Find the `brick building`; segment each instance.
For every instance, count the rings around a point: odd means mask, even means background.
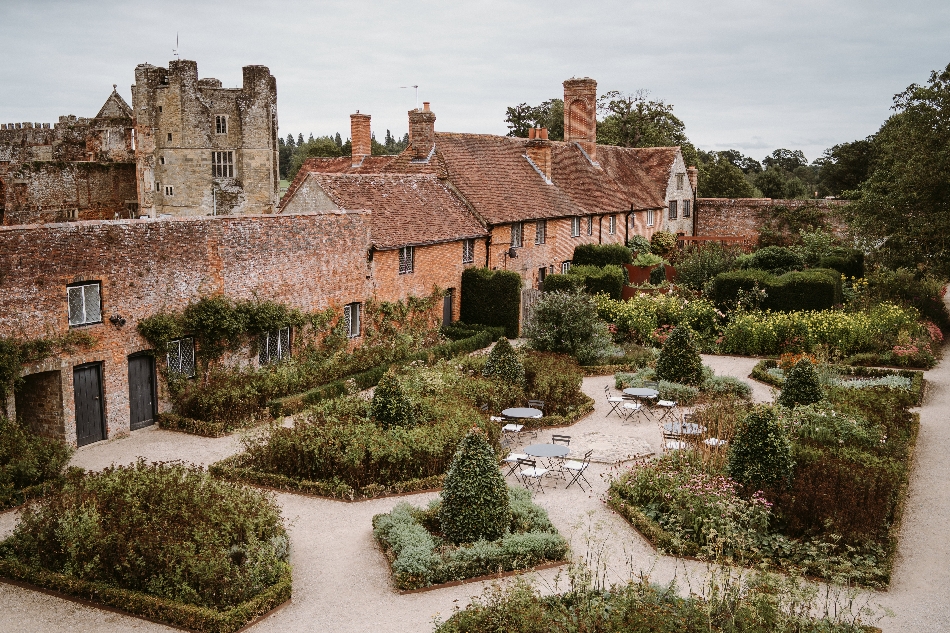
[[[141,214],[151,217],[161,216],[247,214],[273,213],[278,201],[278,139],[276,80],[265,66],[243,66],[243,83],[241,88],[224,88],[219,80],[212,78],[199,79],[196,61],[174,60],[166,68],[143,64],[136,67],[132,89],[135,124],[135,156],[139,209]]]

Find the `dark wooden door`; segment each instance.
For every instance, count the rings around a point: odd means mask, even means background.
[[[153,424],[155,419],[155,381],[154,360],[151,355],[139,355],[128,358],[129,405],[130,403],[130,430],[137,430]]]
[[[449,288],[444,296],[443,309],[443,325],[450,325],[452,322],[453,302],[454,296],[454,289]]]
[[[77,442],[81,446],[105,439],[105,435],[101,364],[96,364],[81,365],[74,368],[74,390]]]

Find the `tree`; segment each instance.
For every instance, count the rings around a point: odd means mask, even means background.
[[[759,173],[763,170],[761,163],[753,158],[746,156],[737,150],[730,149],[721,151],[717,153],[719,158],[723,158],[747,174],[753,175]]]
[[[688,385],[698,385],[703,381],[702,363],[691,332],[686,326],[677,326],[672,331],[662,347],[660,355],[656,363],[655,372],[658,379]]]
[[[532,316],[524,329],[524,334],[532,348],[541,351],[570,354],[582,365],[589,365],[607,354],[611,348],[611,339],[606,324],[599,319],[597,308],[592,298],[580,293],[552,292],[543,294],[536,304]]]
[[[751,489],[779,485],[790,480],[795,470],[790,441],[773,407],[759,405],[751,412],[739,426],[728,453],[728,468],[730,477]]]
[[[713,154],[711,163],[700,161],[699,168],[699,189],[697,196],[713,198],[750,198],[755,196],[754,188],[746,178],[741,168],[736,165],[720,152]]]
[[[762,193],[766,198],[780,199],[784,199],[786,190],[785,185],[786,180],[781,170],[775,167],[771,167],[756,175],[753,180],[754,184]]]
[[[807,166],[808,162],[801,150],[790,150],[782,148],[774,150],[770,155],[764,158],[762,162],[766,169],[773,167],[788,172],[794,172],[796,168],[803,166]]]
[[[525,368],[507,338],[501,336],[490,353],[483,369],[483,376],[497,379],[506,383],[514,385],[523,385],[525,376]]]
[[[875,137],[871,136],[865,139],[836,145],[826,150],[821,158],[814,161],[820,168],[818,181],[820,194],[825,195],[830,195],[838,197],[847,197],[851,191],[858,189],[870,174],[875,155]]]
[[[563,120],[564,116],[563,99],[550,99],[537,106],[531,106],[526,103],[522,103],[517,106],[507,108],[505,121],[509,129],[508,136],[527,138],[531,128],[543,127],[548,129],[548,137],[552,140],[563,140]]]
[[[499,539],[510,529],[511,511],[507,485],[498,467],[496,455],[483,431],[474,427],[461,442],[446,474],[439,513],[440,527],[447,538],[456,544],[477,542],[482,539],[492,541]]]
[[[659,100],[650,100],[648,91],[640,90],[635,93],[626,95],[616,91],[607,92],[598,99],[598,109],[603,115],[602,121],[598,122],[597,133],[597,143],[627,147],[644,147],[681,146],[689,143],[685,133],[685,124],[673,114],[673,106]]]
[[[383,377],[374,390],[371,406],[372,416],[382,427],[387,428],[413,426],[416,420],[415,408],[411,399],[400,381],[399,377],[394,369],[390,369]]]
[[[853,226],[886,264],[892,267],[907,265],[931,269],[940,274],[950,274],[950,145],[950,64],[944,70],[932,72],[926,85],[913,84],[894,98],[893,115],[883,124],[874,141],[876,158],[872,172],[856,193],[856,201],[845,210]]]

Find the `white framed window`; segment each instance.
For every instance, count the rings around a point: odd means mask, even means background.
[[[684,187],[684,183],[685,175],[683,174],[676,174],[676,188],[678,191],[682,191]]]
[[[565,261],[561,263],[561,274],[566,274],[571,268],[571,261]]]
[[[612,214],[609,218],[608,228],[608,232],[612,235],[616,233],[616,216]]]
[[[593,216],[588,216],[587,219],[587,234],[588,236],[592,236],[593,232],[593,220],[594,220]]]
[[[523,247],[523,224],[519,222],[511,224],[511,247]]]
[[[228,130],[228,126],[227,115],[215,115],[215,130],[216,134],[226,134]]]
[[[581,225],[581,217],[571,217],[571,237],[577,237],[580,235]]]
[[[174,194],[174,187],[170,185],[166,185],[164,188],[164,194],[167,196],[173,196]]]
[[[212,151],[212,175],[216,178],[234,178],[234,166],[233,151]]]
[[[183,338],[169,341],[167,345],[167,365],[169,372],[175,374],[187,377],[193,377],[195,374],[195,352],[194,339],[190,337]]]
[[[682,217],[686,218],[690,217],[691,213],[691,200],[684,200],[683,203]]]
[[[414,272],[414,246],[407,246],[399,249],[399,274],[410,274]]]
[[[537,220],[536,225],[535,244],[538,245],[544,244],[546,240],[546,220]]]
[[[344,305],[343,319],[348,338],[356,338],[360,336],[361,318],[361,304],[357,302]]]
[[[261,337],[259,344],[259,363],[261,366],[272,363],[278,362],[289,355],[290,351],[290,328],[286,327],[278,330],[266,332]]]
[[[669,203],[669,219],[673,220],[677,219],[678,213],[678,200],[671,200]]]
[[[464,239],[462,245],[463,246],[462,253],[462,263],[467,265],[474,262],[475,239]]]
[[[648,209],[646,213],[646,222],[647,226],[654,226],[655,222],[655,214],[653,209]]]
[[[70,326],[77,326],[102,322],[100,282],[91,282],[67,286],[68,322]]]

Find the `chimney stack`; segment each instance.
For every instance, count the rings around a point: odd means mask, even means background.
[[[591,162],[596,162],[596,122],[597,82],[590,78],[573,78],[563,82],[564,94],[564,141],[569,142],[575,142],[589,155]]]
[[[351,121],[351,146],[352,166],[355,167],[361,165],[364,159],[371,154],[372,147],[371,142],[371,117],[367,114],[362,114],[358,112],[350,115]]]
[[[552,150],[551,143],[548,139],[548,130],[545,128],[531,128],[529,131],[529,139],[526,145],[526,153],[528,157],[535,166],[542,174],[546,181],[550,183],[552,176]]]
[[[435,114],[431,111],[429,102],[423,102],[423,110],[415,109],[409,111],[409,128],[410,144],[412,151],[412,160],[423,161],[427,159],[435,142],[434,132]]]
[[[693,195],[698,197],[698,170],[696,166],[691,166],[687,168],[688,178],[692,189]]]

